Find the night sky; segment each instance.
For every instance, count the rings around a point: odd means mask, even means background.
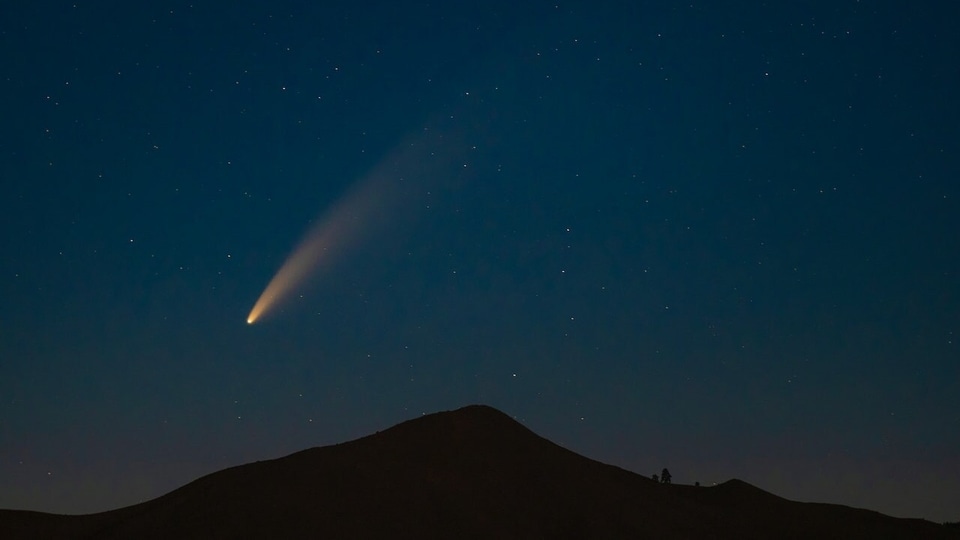
[[[0,240],[0,507],[65,513],[97,512],[148,500],[221,468],[356,438],[423,414],[486,402],[573,451],[649,476],[669,466],[675,482],[710,484],[736,477],[790,499],[838,503],[935,521],[960,520],[960,31],[950,2],[435,2],[199,2],[5,2],[0,11]],[[245,319],[268,282],[308,231],[318,228],[329,238],[304,282],[253,325]]]

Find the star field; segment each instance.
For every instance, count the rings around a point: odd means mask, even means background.
[[[960,46],[948,8],[934,4],[839,2],[597,6],[586,2],[465,5],[237,2],[232,7],[175,1],[160,4],[28,3],[0,9],[2,234],[0,349],[0,507],[71,513],[103,511],[153,498],[220,468],[355,438],[420,414],[483,402],[513,415],[539,434],[595,459],[648,475],[668,466],[676,482],[710,484],[736,477],[787,498],[865,507],[898,516],[956,522],[960,484],[960,225],[958,71]],[[302,237],[363,185],[374,185],[367,210],[346,204],[341,221],[351,226],[308,280],[261,322],[245,324],[256,298]]]

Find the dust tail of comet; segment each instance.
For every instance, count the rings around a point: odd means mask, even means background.
[[[409,210],[419,206],[414,199],[429,191],[427,184],[432,184],[451,173],[448,167],[459,152],[451,150],[451,140],[438,132],[426,129],[406,139],[332,208],[319,223],[311,229],[278,270],[254,305],[247,318],[247,324],[254,324],[285,300],[311,276],[335,263],[348,247],[356,244],[364,233],[384,228],[388,223],[393,230]]]
[[[347,196],[333,209],[327,217],[307,233],[301,242],[286,260],[271,280],[254,305],[247,318],[247,324],[253,324],[304,281],[312,271],[330,259],[342,245],[352,237],[370,212],[378,207],[376,182],[369,182],[358,190]]]
[[[330,219],[311,231],[284,263],[269,283],[254,305],[247,318],[247,324],[253,324],[303,280],[311,270],[321,263],[325,252],[332,246],[339,234],[342,239],[344,224],[337,222],[338,214],[344,213],[341,206],[341,212],[334,212]]]

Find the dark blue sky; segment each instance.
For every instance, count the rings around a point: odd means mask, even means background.
[[[676,482],[708,484],[738,477],[784,497],[861,506],[900,516],[960,520],[960,147],[960,46],[953,9],[935,2],[780,2],[652,3],[627,8],[590,2],[469,4],[288,2],[22,3],[0,8],[0,176],[3,182],[0,278],[0,507],[74,513],[106,510],[155,497],[216,469],[357,437],[420,414],[481,402],[500,408],[537,432],[580,453],[648,475],[669,466]],[[352,190],[372,185],[367,213],[345,209],[359,232],[344,239],[307,284],[260,323],[244,324],[251,306],[298,241]]]

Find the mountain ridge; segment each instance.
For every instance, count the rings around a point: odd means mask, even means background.
[[[499,410],[479,404],[408,420],[377,433],[333,445],[306,449],[283,457],[241,465],[208,474],[153,500],[112,511],[81,516],[67,516],[6,510],[0,512],[0,538],[213,538],[268,537],[301,538],[324,536],[347,538],[769,538],[960,538],[956,532],[925,520],[904,520],[865,510],[825,504],[792,502],[735,479],[713,487],[663,485],[624,469],[586,458],[545,439]]]

